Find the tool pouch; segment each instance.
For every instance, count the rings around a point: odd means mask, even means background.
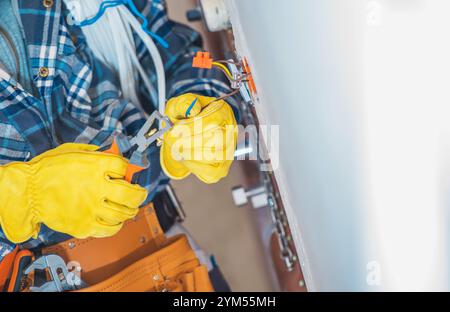
[[[166,238],[158,222],[153,205],[149,205],[142,208],[135,218],[126,222],[121,230],[113,237],[103,238],[73,239],[42,249],[42,255],[55,254],[63,258],[71,272],[78,274],[80,279],[88,286],[77,291],[86,292],[110,292],[131,291],[135,292],[150,291],[209,291],[213,290],[206,267],[200,264],[185,235],[179,235],[170,238]]]
[[[8,284],[10,280],[13,270],[14,265],[14,261],[19,250],[19,247],[16,247],[15,249],[3,258],[0,262],[0,291],[5,291]]]
[[[24,274],[24,271],[27,266],[31,264],[34,259],[33,253],[28,250],[19,250],[18,247],[13,251],[1,262],[0,267],[1,279],[0,288],[2,291],[13,292],[18,292],[25,291],[30,285],[32,276],[28,276]]]

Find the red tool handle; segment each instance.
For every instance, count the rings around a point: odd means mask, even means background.
[[[4,291],[6,289],[4,289],[8,281],[13,273],[14,261],[19,250],[19,249],[18,245],[14,250],[7,254],[0,262],[0,291]]]
[[[135,173],[137,173],[145,169],[144,167],[138,166],[134,164],[129,163],[126,170],[125,176],[125,180],[130,183],[132,182],[132,179]],[[116,141],[116,138],[114,138],[113,142],[110,148],[104,151],[106,153],[122,156],[122,154]]]

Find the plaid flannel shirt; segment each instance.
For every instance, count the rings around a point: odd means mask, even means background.
[[[112,71],[95,57],[87,45],[80,28],[67,22],[68,12],[62,0],[57,0],[49,7],[44,6],[44,1],[12,0],[18,2],[20,21],[24,32],[33,90],[26,90],[14,79],[3,72],[0,75],[0,164],[15,161],[26,161],[45,151],[67,142],[87,143],[102,146],[110,144],[114,131],[122,132],[127,135],[134,135],[145,121],[144,115],[137,106],[122,98],[118,80]],[[168,19],[165,2],[161,0],[135,0],[136,7],[149,19],[149,29],[164,38],[170,45],[168,50],[158,45],[165,66],[168,98],[188,92],[192,92],[209,96],[220,96],[231,91],[228,84],[224,82],[221,74],[213,71],[195,69],[191,67],[192,55],[201,48],[201,38],[198,33],[189,28]],[[150,168],[140,174],[139,184],[147,188],[149,192],[147,203],[168,179],[161,170],[159,163],[159,149],[154,145],[150,150]],[[136,38],[138,56],[156,88],[156,79],[150,55],[140,39]],[[157,97],[143,89],[138,91],[142,102],[152,111]],[[51,243],[53,232],[43,226],[39,237],[40,242]],[[234,99],[230,99],[232,106],[236,107]],[[0,261],[2,256],[0,249]]]

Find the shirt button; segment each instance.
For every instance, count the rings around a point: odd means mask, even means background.
[[[49,74],[49,69],[46,67],[40,67],[39,70],[39,76],[43,78],[47,77]]]
[[[43,0],[43,3],[44,7],[49,8],[53,6],[54,2],[53,0]]]

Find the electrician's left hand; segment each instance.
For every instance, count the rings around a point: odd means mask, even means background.
[[[185,178],[191,173],[195,175],[202,181],[206,183],[215,183],[227,175],[234,158],[234,152],[236,148],[237,136],[237,125],[232,108],[223,100],[188,93],[169,100],[166,107],[165,114],[174,123],[174,127],[164,135],[161,150],[161,164],[164,171],[170,178],[177,179]]]

